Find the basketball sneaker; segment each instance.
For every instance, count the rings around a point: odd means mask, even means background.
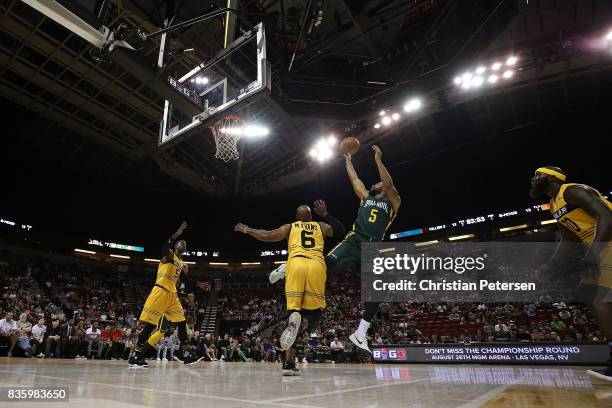
[[[599,380],[612,384],[612,367],[608,367],[607,369],[601,370],[587,370],[587,373],[592,377]]]
[[[183,354],[183,358],[182,360],[184,364],[184,365],[189,366],[195,364],[204,359],[204,356],[200,357],[198,357],[194,354],[187,351],[186,350]]]
[[[285,278],[286,264],[281,264],[279,267],[272,271],[269,275],[269,281],[272,285],[273,284]]]
[[[297,367],[295,363],[296,362],[289,362],[283,361],[282,374],[284,376],[298,376],[300,375],[300,371]]]
[[[301,316],[299,312],[293,312],[289,317],[286,329],[283,332],[280,337],[280,345],[282,350],[288,350],[294,343],[298,333],[301,322]]]
[[[145,359],[143,353],[135,352],[130,358],[128,361],[128,367],[131,368],[148,368],[148,364]]]
[[[370,353],[372,353],[368,346],[368,341],[366,336],[364,335],[359,335],[356,331],[349,336],[349,340],[355,345],[361,349],[366,351]]]

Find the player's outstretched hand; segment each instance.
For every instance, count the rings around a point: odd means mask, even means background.
[[[315,212],[318,216],[322,218],[326,217],[328,213],[327,214],[326,204],[324,200],[316,200],[314,203],[314,208]]]
[[[352,155],[348,153],[344,153],[345,160],[348,162],[351,162],[352,160]]]
[[[234,231],[238,232],[245,233],[247,232],[247,228],[248,228],[245,224],[241,223],[235,224]]]
[[[183,221],[180,227],[179,228],[179,234],[183,232],[187,227],[188,225],[186,221]]]
[[[380,159],[382,156],[382,152],[378,146],[377,145],[373,145],[372,148],[373,149],[375,153],[375,157],[376,159]]]
[[[199,288],[205,291],[209,291],[210,287],[208,282],[199,282],[195,285]]]

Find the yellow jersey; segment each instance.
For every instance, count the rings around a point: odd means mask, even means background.
[[[176,293],[176,283],[184,267],[184,262],[175,255],[177,254],[173,254],[173,258],[172,262],[164,263],[160,263],[158,267],[157,275],[155,285],[160,286],[169,291]]]
[[[320,224],[317,222],[306,222],[298,221],[291,224],[291,228],[288,240],[288,258],[299,256],[307,258],[320,260],[324,265],[324,254],[323,256],[324,238]]]
[[[567,203],[564,198],[564,193],[567,188],[571,186],[577,186],[589,189],[595,192],[608,207],[612,210],[612,204],[608,201],[596,190],[584,184],[568,183],[562,185],[558,193],[550,202],[550,211],[557,222],[576,235],[582,241],[586,243],[592,243],[595,234],[596,220],[582,209]]]

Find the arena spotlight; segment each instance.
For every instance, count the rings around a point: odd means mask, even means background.
[[[502,76],[503,76],[504,79],[510,79],[514,74],[515,73],[511,70],[508,70],[504,72]]]
[[[375,123],[374,127],[375,129],[379,129],[381,127],[380,123]]]
[[[310,151],[309,154],[313,159],[317,159],[319,162],[323,162],[333,157],[333,153],[332,146],[336,146],[337,142],[336,137],[330,136],[332,137],[321,138]]]
[[[611,31],[607,34],[606,38],[608,41],[612,41],[612,31]]]
[[[388,126],[391,122],[391,118],[387,116],[384,116],[381,121],[383,125]]]
[[[209,80],[208,79],[207,77],[203,77],[199,76],[195,78],[193,78],[192,77],[191,82],[195,82],[197,85],[206,84],[207,84]]]
[[[502,64],[498,62],[496,62],[492,64],[491,68],[494,72],[495,71],[499,70],[502,66]]]
[[[494,84],[498,81],[499,77],[496,75],[494,74],[489,76],[488,81],[489,83]]]
[[[400,119],[400,115],[397,113],[393,113],[391,116],[391,118],[395,121],[399,120]]]
[[[507,59],[506,64],[508,66],[514,66],[518,60],[519,59],[515,56],[511,56]]]
[[[382,110],[379,112],[379,116],[383,116],[387,113],[383,110]]]
[[[454,81],[455,85],[460,85],[462,82],[462,77],[460,76],[456,76],[458,77],[455,77]]]
[[[403,108],[405,112],[409,113],[414,112],[418,110],[422,107],[422,102],[420,99],[416,98],[412,98],[405,104]]]
[[[481,74],[482,74],[486,71],[486,67],[482,66],[480,66],[476,69],[476,73],[480,75]]]
[[[266,136],[270,133],[268,128],[256,125],[246,125],[242,130],[242,135],[248,137],[259,137]]]
[[[471,85],[476,88],[480,87],[483,84],[484,80],[482,76],[477,76],[473,78],[472,81]]]

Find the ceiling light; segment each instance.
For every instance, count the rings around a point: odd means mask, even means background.
[[[379,124],[381,123],[376,123],[374,126],[375,129],[379,129],[381,125]]]
[[[507,59],[506,64],[507,66],[511,66],[515,65],[517,61],[517,57],[516,56],[512,56]]]
[[[384,116],[382,119],[382,124],[385,125],[389,125],[391,122],[391,118],[387,117],[389,116]]]
[[[502,64],[498,62],[496,62],[492,64],[491,69],[495,71],[500,69],[502,66]]]
[[[268,128],[256,125],[248,125],[243,128],[243,129],[238,132],[241,132],[244,136],[251,137],[255,137],[266,136],[270,133]],[[230,131],[235,133],[239,128],[230,128]],[[232,130],[235,129],[237,130]]]
[[[420,99],[416,98],[412,98],[405,106],[404,104],[404,111],[407,112],[413,112],[421,108],[422,106],[422,102]]]
[[[397,121],[398,119],[399,121],[400,115],[397,113],[393,113],[391,116],[393,120]]]
[[[514,71],[508,70],[503,73],[503,78],[508,79],[512,77],[514,73],[512,72]]]
[[[486,67],[482,66],[481,66],[477,68],[476,71],[477,74],[482,74],[486,71]]]

